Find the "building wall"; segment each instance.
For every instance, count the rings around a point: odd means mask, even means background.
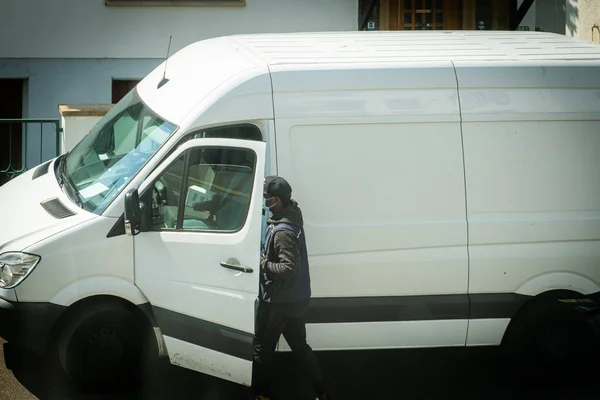
[[[567,0],[544,0],[544,1],[535,1],[536,15],[536,27],[545,32],[551,32],[561,34],[565,34],[567,25],[566,14],[566,6]]]
[[[60,118],[58,107],[59,104],[104,104],[111,103],[112,79],[140,79],[161,63],[162,59],[4,59],[0,59],[0,78],[28,78],[24,101],[28,105],[24,117],[32,118]],[[49,126],[45,128],[41,141],[39,127],[32,126],[27,133],[28,137],[26,153],[27,166],[32,166],[47,159],[52,158],[56,154],[54,134],[49,130]],[[40,150],[42,157],[40,161]]]
[[[566,2],[567,17],[566,24],[566,34],[572,36],[588,41],[600,42],[600,1],[596,0],[565,0]]]
[[[246,0],[246,6],[200,6],[192,7],[170,6],[106,6],[104,0],[0,0],[0,58],[160,58],[165,56],[170,35],[173,35],[172,49],[175,51],[190,43],[210,37],[242,33],[357,30],[358,0]]]
[[[161,62],[166,55],[170,34],[172,37],[171,54],[193,42],[211,37],[243,33],[356,30],[358,17],[358,0],[246,0],[246,6],[199,6],[193,7],[171,6],[106,6],[104,0],[0,0],[0,78],[27,78],[23,116],[31,118],[59,118],[58,104],[111,104],[111,79],[141,79]],[[29,168],[52,157],[57,153],[53,132],[40,132],[33,127],[27,131],[26,153],[24,157]]]
[[[537,1],[534,1],[534,3],[529,9],[525,16],[520,24],[520,26],[524,26],[529,28],[530,31],[534,31],[536,27],[536,12],[537,14],[536,5]],[[520,8],[524,0],[518,0],[517,4]]]

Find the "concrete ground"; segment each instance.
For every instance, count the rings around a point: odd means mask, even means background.
[[[534,388],[519,385],[506,379],[497,349],[483,348],[479,349],[448,349],[426,350],[333,352],[317,353],[327,379],[331,385],[336,399],[506,399],[575,399],[580,400],[600,398],[600,389],[576,382],[558,387],[549,384]],[[112,399],[118,400],[143,399],[177,399],[230,400],[243,398],[244,390],[238,386],[177,367],[169,366],[153,370],[142,388],[134,392],[84,394],[78,392],[68,384],[57,367],[44,372],[42,360],[34,356],[19,354],[22,366],[13,371],[4,368],[4,354],[0,351],[0,400],[89,400]],[[294,400],[309,399],[310,395],[305,378],[295,365],[291,354],[281,354],[278,360],[279,366],[275,373],[277,399]]]

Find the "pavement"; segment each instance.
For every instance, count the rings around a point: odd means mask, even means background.
[[[0,399],[5,400],[35,400],[36,398],[27,389],[22,386],[10,371],[5,368],[4,351],[0,348]],[[6,341],[0,339],[0,346]]]
[[[600,398],[600,389],[590,382],[584,385],[580,382],[562,382],[561,386],[552,381],[537,387],[517,383],[507,379],[498,349],[490,348],[470,349],[432,349],[385,351],[319,352],[317,356],[336,400],[385,399],[562,399],[592,400]],[[55,365],[45,371],[43,360],[33,355],[18,353],[19,365],[13,370],[7,370],[4,365],[4,354],[0,350],[0,400],[83,400],[178,399],[229,400],[242,399],[245,390],[237,385],[177,367],[169,365],[154,368],[148,372],[146,381],[139,390],[127,392],[81,393],[71,386]],[[309,400],[310,396],[306,378],[296,365],[292,354],[279,354],[274,378],[276,382],[274,400]]]

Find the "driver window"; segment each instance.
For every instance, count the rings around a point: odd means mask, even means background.
[[[242,228],[247,218],[252,191],[256,158],[255,153],[247,149],[207,147],[206,148],[189,150],[185,156],[179,159],[154,183],[152,201],[153,229],[173,229],[233,232]],[[184,185],[180,184],[185,180]]]
[[[188,136],[187,140],[201,138],[227,138],[248,140],[261,141],[262,139],[262,135],[259,129],[253,125],[240,125],[238,126],[230,126],[215,128],[203,131],[198,131]]]
[[[150,230],[176,229],[180,199],[180,193],[182,184],[184,168],[184,156],[182,155],[156,180],[152,186],[151,195],[151,199],[144,199],[147,204],[151,204],[151,217]]]

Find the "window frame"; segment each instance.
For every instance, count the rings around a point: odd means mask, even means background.
[[[161,167],[162,163],[174,152],[181,146],[190,140],[194,140],[193,136],[204,131],[219,129],[235,128],[244,127],[251,127],[255,129],[259,133],[261,138],[260,141],[266,143],[265,133],[261,130],[259,126],[253,123],[247,122],[243,122],[227,125],[226,123],[225,125],[221,124],[217,125],[200,128],[201,127],[196,127],[190,130],[182,136],[172,148],[166,153],[162,159],[149,173],[150,174],[156,170],[156,169]],[[248,139],[244,139],[230,138],[236,140],[250,140]],[[224,136],[220,138],[229,139],[229,138]]]
[[[250,188],[254,187],[257,172],[256,169],[258,161],[258,154],[253,150],[248,148],[236,146],[225,147],[223,146],[198,146],[187,150],[182,154],[184,165],[179,189],[180,195],[178,201],[176,228],[167,228],[153,229],[151,222],[148,220],[149,232],[184,232],[205,233],[234,234],[240,232],[247,224],[250,204],[253,194],[251,190],[250,194],[250,201],[248,204],[243,221],[238,228],[234,230],[216,229],[197,229],[183,228],[183,222],[185,211],[187,188],[190,166],[189,162],[191,152],[211,148],[247,151],[253,155],[252,179]],[[148,195],[151,203],[151,194],[155,187],[155,183],[163,177],[163,175],[180,159],[178,158],[163,169],[161,174],[149,184],[140,195],[140,200],[145,201]],[[146,204],[147,208],[152,211],[151,204]],[[143,219],[149,216],[142,215]],[[150,190],[150,195],[147,194]]]

